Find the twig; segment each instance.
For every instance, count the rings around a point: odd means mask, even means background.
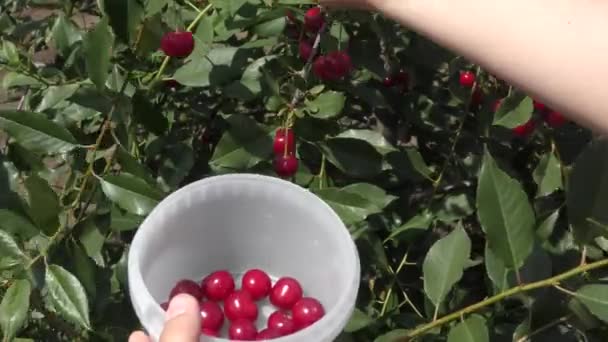
[[[516,342],[526,342],[531,341],[531,337],[538,334],[543,332],[557,325],[566,321],[573,316],[573,314],[569,314],[569,315],[564,316],[554,320],[544,325],[524,336],[518,339]]]
[[[410,331],[403,336],[396,339],[395,341],[404,342],[410,341],[417,337],[421,336],[434,329],[442,326],[465,315],[475,312],[509,297],[541,288],[550,287],[554,287],[564,280],[571,278],[590,271],[608,266],[608,259],[604,259],[599,261],[582,265],[550,278],[524,285],[520,285],[505,291],[501,293],[469,306],[440,318],[432,322],[422,325],[415,329]],[[571,294],[574,292],[566,290]]]
[[[302,70],[299,73],[303,79],[307,79],[310,72],[311,67],[312,63],[318,52],[320,44],[322,34],[325,30],[328,24],[324,23],[318,31],[313,44],[312,51]],[[289,105],[291,113],[296,106],[300,101],[301,101],[305,94],[306,93],[300,90],[301,89],[296,89],[296,90]]]

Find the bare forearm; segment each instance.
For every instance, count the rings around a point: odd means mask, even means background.
[[[608,41],[604,34],[608,29],[608,1],[597,0],[373,0],[381,11],[448,48],[452,49],[517,87],[527,92],[588,127],[608,132],[608,87],[606,81],[608,77]]]

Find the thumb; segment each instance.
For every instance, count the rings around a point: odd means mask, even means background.
[[[201,330],[200,320],[201,320],[199,304],[195,298],[189,295],[181,294],[174,297],[169,304],[169,307],[166,313],[166,319],[165,326],[160,338],[160,342],[195,342],[199,341]]]

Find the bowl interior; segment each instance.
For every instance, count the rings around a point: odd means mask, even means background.
[[[306,190],[282,181],[270,180],[264,177],[242,177],[227,178],[223,181],[216,181],[175,194],[173,198],[164,202],[149,216],[140,229],[142,236],[135,239],[139,250],[137,263],[145,286],[150,294],[158,303],[166,301],[169,293],[176,281],[185,278],[198,280],[214,270],[225,269],[239,275],[251,267],[265,270],[275,279],[282,276],[292,276],[300,281],[307,296],[313,296],[321,301],[329,314],[353,286],[353,279],[358,269],[358,260],[350,236],[339,219],[328,206]],[[267,316],[271,311],[265,310],[262,315]]]

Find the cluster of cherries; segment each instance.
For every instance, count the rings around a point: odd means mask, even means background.
[[[349,54],[344,51],[333,51],[325,55],[321,55],[315,58],[312,67],[312,71],[316,77],[323,81],[337,81],[343,78],[349,74],[353,67],[352,61]],[[320,7],[313,7],[306,12],[304,16],[304,28],[306,33],[299,43],[299,55],[302,60],[307,61],[312,57],[314,40],[319,32],[325,24],[325,19]],[[288,18],[295,23],[295,18],[288,13]]]
[[[179,294],[186,293],[200,300],[201,320],[201,333],[210,336],[218,337],[226,319],[230,321],[228,331],[228,338],[232,340],[250,341],[259,340],[267,340],[288,335],[309,327],[323,317],[325,313],[323,306],[319,301],[313,298],[303,296],[303,290],[299,282],[295,278],[285,277],[278,279],[274,285],[266,272],[258,269],[251,269],[244,274],[240,289],[236,290],[235,281],[231,273],[225,270],[215,271],[204,278],[200,284],[192,280],[186,279],[178,281],[170,293],[170,299]],[[258,318],[258,307],[256,303],[266,298],[279,310],[272,313],[268,318],[265,329],[258,332],[255,322]],[[164,310],[168,310],[168,301],[160,305]]]
[[[560,128],[567,122],[566,118],[560,113],[550,108],[544,104],[536,100],[533,101],[535,112],[541,115],[542,118],[549,127],[554,128]],[[513,136],[514,135],[521,138],[526,138],[533,134],[536,129],[538,124],[537,120],[533,117],[527,122],[512,129]],[[460,71],[459,83],[462,87],[471,88],[476,85],[476,77],[474,73],[470,71]],[[478,106],[481,102],[483,94],[479,87],[475,87],[471,96],[471,106]],[[493,105],[493,111],[496,112],[499,108],[503,100],[496,100]]]
[[[276,173],[283,178],[288,178],[294,176],[298,169],[298,160],[295,155],[295,135],[292,129],[282,127],[276,130],[273,144],[274,160],[273,166]]]

